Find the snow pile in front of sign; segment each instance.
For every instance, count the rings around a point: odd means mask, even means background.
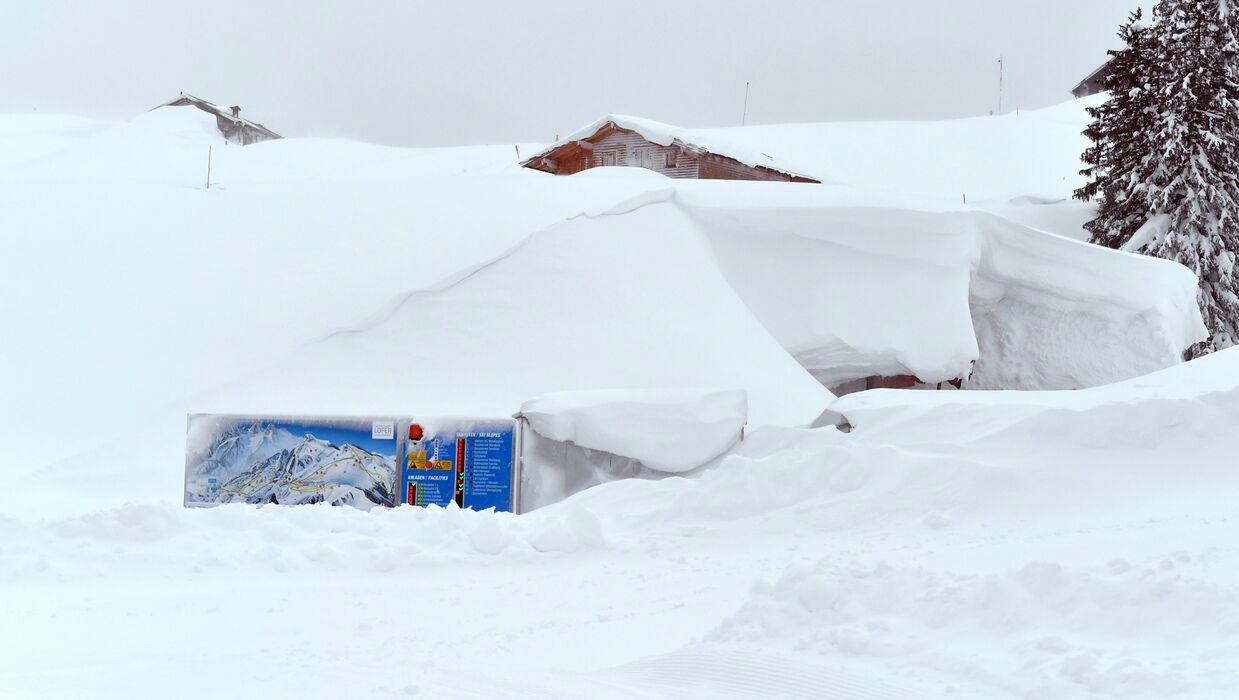
[[[828,387],[861,377],[912,374],[929,383],[967,377],[969,388],[1067,389],[1099,386],[1178,364],[1183,349],[1204,337],[1193,273],[1178,264],[1104,249],[1026,227],[985,212],[904,208],[897,200],[830,188],[772,188],[763,183],[694,182],[679,186],[677,198],[708,233],[723,272],[752,311],[788,351]]]
[[[667,473],[681,473],[695,469],[719,457],[739,440],[747,420],[747,396],[744,390],[682,390],[638,390],[559,392],[543,395],[522,403],[520,412],[532,429],[545,438],[635,459],[651,469]]]

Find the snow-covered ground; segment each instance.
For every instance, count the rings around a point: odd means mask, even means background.
[[[159,109],[120,125],[55,116],[0,116],[0,317],[4,324],[0,450],[0,695],[16,697],[244,697],[937,698],[1222,698],[1239,686],[1239,560],[1233,518],[1239,406],[1239,349],[1175,367],[1177,351],[1200,332],[1183,269],[1074,242],[1088,209],[1067,199],[1078,181],[1083,102],[1034,113],[929,124],[800,125],[709,131],[829,184],[675,182],[629,168],[557,178],[515,167],[533,144],[419,151],[309,138],[224,147],[211,118],[188,109]],[[180,507],[187,412],[509,415],[547,391],[745,389],[749,436],[716,466],[681,477],[612,481],[522,516],[439,509]],[[877,358],[857,371],[910,370],[947,378],[976,359],[979,380],[1053,388],[1126,382],[1068,392],[865,392],[836,400],[819,379],[856,358]],[[554,432],[582,427],[562,397],[542,400]],[[854,432],[802,428],[828,407],[848,417]],[[703,434],[722,439],[734,429],[731,411]],[[622,431],[589,438],[622,453]],[[205,189],[207,146],[212,148],[212,187]],[[780,153],[792,136],[813,147]]]

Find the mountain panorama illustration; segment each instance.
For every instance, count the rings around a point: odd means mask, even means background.
[[[369,433],[317,426],[243,422],[224,432],[213,442],[195,467],[191,466],[186,485],[186,504],[205,504],[234,502],[288,504],[292,505],[325,502],[335,505],[396,505],[398,474],[394,442],[391,455],[380,454],[348,442],[338,445],[315,436],[314,432],[336,435],[356,432],[360,443]],[[300,438],[290,428],[302,433]]]

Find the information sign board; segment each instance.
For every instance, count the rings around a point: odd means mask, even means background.
[[[368,417],[337,418],[273,416],[190,415],[188,425],[184,503],[191,507],[233,502],[287,504],[330,503],[334,505],[393,506],[401,504],[449,506],[481,510],[514,511],[517,506],[517,423],[509,419]]]
[[[514,491],[516,422],[512,420],[487,420],[444,418],[413,419],[409,421],[404,453],[403,497],[406,504],[445,506],[454,501],[459,507],[480,510],[492,508],[498,511],[510,511],[515,509]]]
[[[209,505],[229,502],[299,504],[326,502],[334,505],[393,506],[399,503],[399,442],[394,431],[398,420],[390,417],[352,418],[192,415],[188,421],[185,492],[184,497],[186,506]]]

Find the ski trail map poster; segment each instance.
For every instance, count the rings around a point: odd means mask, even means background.
[[[399,504],[400,444],[396,434],[397,418],[318,418],[191,415],[188,422],[185,492],[185,506],[196,506],[235,502],[262,504],[308,504],[326,502],[333,505],[392,506]]]

